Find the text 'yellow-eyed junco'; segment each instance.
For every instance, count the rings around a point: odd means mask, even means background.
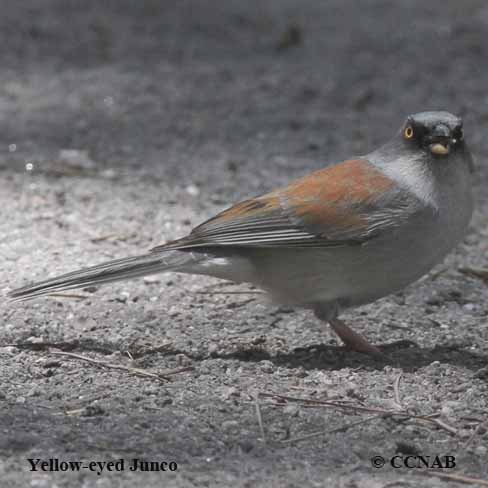
[[[224,211],[197,227],[187,236],[152,249],[148,254],[116,260],[53,278],[12,291],[9,295],[13,299],[24,300],[65,290],[79,288],[166,271],[208,275],[232,281],[252,283],[268,291],[277,302],[313,309],[317,317],[328,322],[348,347],[375,355],[380,351],[337,318],[342,310],[371,302],[400,289],[424,275],[449,252],[464,235],[472,214],[471,180],[472,158],[464,139],[461,119],[447,112],[424,112],[409,116],[398,134],[383,146],[365,156],[336,164],[294,181],[288,186],[242,202]]]

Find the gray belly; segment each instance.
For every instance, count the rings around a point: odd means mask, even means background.
[[[380,237],[373,239],[362,245],[358,245],[330,248],[261,250],[255,255],[253,260],[256,275],[253,281],[269,291],[278,302],[308,306],[315,303],[338,302],[344,307],[351,307],[371,302],[379,298],[400,290],[421,277],[442,260],[445,256],[463,236],[470,217],[471,212],[466,211],[454,224],[450,218],[449,224],[438,215],[431,219],[421,219]]]
[[[248,248],[233,255],[231,250],[225,256],[203,262],[187,271],[207,274],[230,280],[251,282],[269,291],[277,302],[305,306],[312,306],[318,303],[337,303],[343,307],[350,307],[367,303],[399,290],[423,276],[447,254],[463,237],[470,220],[472,211],[470,183],[466,168],[460,166],[457,174],[444,184],[445,194],[437,194],[438,211],[426,205],[424,211],[415,213],[408,222],[404,222],[397,228],[384,229],[380,235],[361,245],[347,245],[339,247],[304,248]]]

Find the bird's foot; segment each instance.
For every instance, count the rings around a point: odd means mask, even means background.
[[[347,348],[354,351],[364,353],[379,359],[385,359],[387,350],[391,349],[395,349],[399,347],[418,347],[418,345],[412,341],[406,340],[401,340],[391,343],[379,346],[372,344],[359,334],[346,325],[342,320],[336,318],[334,319],[329,319],[329,324],[342,341]]]
[[[385,356],[383,352],[377,347],[371,344],[362,336],[346,325],[342,320],[335,318],[328,321],[333,330],[340,338],[346,347],[354,351],[367,354],[377,358],[384,358]]]

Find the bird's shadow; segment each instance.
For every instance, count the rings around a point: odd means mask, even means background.
[[[301,367],[307,370],[339,370],[345,368],[363,368],[381,370],[387,365],[402,369],[406,372],[414,372],[436,361],[464,367],[476,372],[488,366],[488,357],[466,350],[463,344],[449,344],[439,345],[432,348],[422,348],[411,343],[407,348],[404,344],[397,346],[395,344],[383,346],[384,356],[379,358],[349,350],[343,347],[320,344],[313,344],[305,347],[299,347],[287,352],[280,352],[276,354],[271,354],[265,349],[256,347],[243,349],[229,353],[219,354],[218,357],[222,359],[235,359],[247,362],[255,362],[267,360],[278,366],[293,368]]]
[[[477,373],[477,377],[488,380],[488,356],[470,351],[467,344],[447,343],[430,348],[423,348],[410,341],[399,341],[379,347],[383,354],[380,358],[350,350],[344,347],[328,345],[322,343],[299,347],[287,352],[272,353],[263,345],[242,346],[231,352],[218,352],[207,354],[194,354],[166,345],[162,346],[133,348],[130,352],[132,357],[136,360],[153,362],[157,356],[175,356],[181,353],[196,361],[211,359],[235,360],[255,363],[267,360],[278,366],[288,368],[303,368],[307,370],[318,370],[333,371],[348,368],[363,368],[373,370],[382,370],[386,365],[402,369],[406,372],[414,372],[436,361],[466,368]],[[112,344],[104,343],[88,338],[73,341],[12,344],[19,348],[37,351],[55,348],[64,351],[93,351],[103,354],[111,354],[118,349]]]

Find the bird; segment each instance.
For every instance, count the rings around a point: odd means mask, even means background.
[[[253,284],[269,294],[273,301],[284,305],[311,309],[319,320],[329,324],[348,349],[372,355],[382,355],[381,349],[356,332],[340,318],[342,311],[369,303],[401,290],[427,273],[446,256],[465,235],[473,212],[472,182],[473,158],[465,141],[462,119],[446,111],[427,111],[409,115],[391,139],[368,154],[332,164],[295,180],[286,186],[235,204],[194,228],[188,235],[155,247],[142,255],[109,261],[13,290],[7,295],[13,300],[27,300],[45,295],[163,272],[173,272],[211,276],[226,280]]]

